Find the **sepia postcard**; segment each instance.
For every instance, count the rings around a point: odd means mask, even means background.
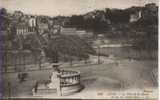
[[[158,21],[158,0],[0,0],[0,99],[38,99],[110,99],[127,99],[158,100]]]

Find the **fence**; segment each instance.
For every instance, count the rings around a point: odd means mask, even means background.
[[[42,63],[45,62],[45,58],[42,56],[41,56],[40,52],[36,51],[38,52],[32,52],[28,50],[26,50],[20,51],[17,50],[13,51],[1,51],[1,54],[3,54],[2,59],[2,70],[3,72],[18,71],[24,71],[26,68],[31,67],[37,67],[41,68],[42,67]]]
[[[50,65],[50,64],[47,59],[43,56],[42,57],[41,52],[37,51],[33,52],[28,50],[18,51],[19,50],[12,51],[14,50],[7,51],[8,50],[4,51],[0,51],[1,54],[3,54],[2,57],[3,57],[2,60],[2,72],[21,72],[26,71],[43,70],[53,68]],[[64,67],[71,66],[69,67],[74,66],[82,66],[96,64],[98,63],[94,62],[87,60],[89,61],[84,60],[78,61],[74,60],[76,61],[68,62],[64,62],[62,61]]]
[[[58,95],[68,95],[73,93],[78,92],[83,88],[81,84],[80,83],[80,73],[79,71],[67,70],[61,70],[60,73],[58,80],[60,80],[59,82],[61,83],[56,83],[59,85],[54,88],[48,88],[46,84],[49,84],[49,81],[48,80],[44,81],[41,81],[37,82],[32,91],[33,91],[33,96],[41,96],[52,95],[57,92]]]

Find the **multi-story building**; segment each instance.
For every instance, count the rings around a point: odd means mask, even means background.
[[[35,29],[37,26],[37,22],[36,17],[32,16],[31,15],[28,21],[29,31],[35,31]]]
[[[25,37],[26,36],[31,34],[35,34],[35,31],[31,31],[30,28],[31,27],[29,27],[25,24],[19,24],[18,26],[17,24],[16,31],[16,32],[18,36],[21,35]]]
[[[36,22],[36,18],[32,16],[27,19],[26,20],[28,21],[25,21],[17,23],[16,27],[16,31],[17,35],[27,36],[28,35],[37,33],[36,32],[36,26],[37,28]]]

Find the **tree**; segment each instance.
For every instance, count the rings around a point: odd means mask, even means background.
[[[143,37],[139,39],[136,40],[133,44],[135,45],[136,49],[143,49],[141,50],[147,49],[145,50],[153,52],[151,51],[156,50],[158,49],[158,8],[155,4],[151,3],[152,4],[146,4],[142,11],[142,18],[139,20],[133,25],[135,30],[137,31],[141,31],[144,32]]]
[[[71,26],[74,26],[78,28],[84,28],[84,21],[83,16],[79,15],[73,15],[72,17],[71,15],[70,22]]]
[[[0,11],[0,15],[6,15],[7,14],[7,10],[5,8],[1,8]]]
[[[47,57],[50,58],[51,58],[52,62],[55,63],[59,62],[59,57],[62,55],[67,55],[71,58],[68,58],[72,60],[72,58],[70,57],[74,56],[84,59],[88,58],[89,56],[89,54],[94,54],[95,52],[92,47],[83,40],[81,39],[77,36],[71,36],[61,35],[57,35],[55,36],[51,39],[49,41],[45,47],[44,49]]]
[[[126,10],[114,9],[109,10],[111,9],[106,9],[106,13],[107,15],[106,16],[110,19],[112,23],[128,23],[129,21],[129,14]]]
[[[0,30],[7,30],[7,29],[9,25],[10,20],[9,19],[7,15],[7,10],[5,8],[1,8],[0,11]]]

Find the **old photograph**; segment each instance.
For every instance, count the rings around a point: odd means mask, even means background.
[[[23,100],[24,98],[35,99],[41,98],[42,99],[89,99],[145,99],[152,100],[150,99],[158,100],[158,0],[0,0],[0,98],[7,99],[19,98]]]

